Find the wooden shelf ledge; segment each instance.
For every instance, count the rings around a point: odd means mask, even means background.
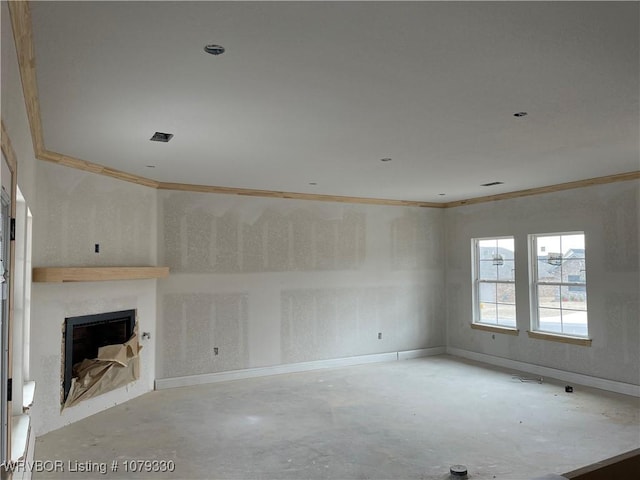
[[[101,281],[124,280],[150,279],[165,278],[169,276],[169,267],[40,267],[33,268],[32,277],[33,282],[57,283],[68,282],[90,282]]]
[[[551,333],[534,331],[527,331],[529,338],[552,341],[562,343],[578,345],[585,346],[592,346],[592,339],[589,338],[575,337],[564,335]]]
[[[517,336],[519,333],[519,329],[515,328],[494,325],[490,325],[475,323],[471,323],[471,328],[474,329],[486,331],[494,333],[506,334],[513,335]]]

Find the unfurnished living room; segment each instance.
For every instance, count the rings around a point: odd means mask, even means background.
[[[640,2],[200,1],[2,1],[0,279],[2,298],[0,338],[0,471],[2,479],[527,479],[640,479]]]

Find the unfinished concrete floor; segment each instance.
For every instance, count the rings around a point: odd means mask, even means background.
[[[120,460],[118,471],[106,474],[61,472],[34,474],[34,478],[78,478],[300,479],[447,479],[450,465],[466,464],[471,479],[524,479],[548,473],[562,473],[640,446],[639,399],[574,385],[574,393],[564,392],[564,383],[545,378],[543,383],[523,383],[511,377],[514,372],[446,356],[275,376],[153,392],[36,439],[36,456],[39,460],[85,461],[106,462],[110,471],[113,460]],[[126,459],[174,460],[176,469],[173,473],[126,474],[122,461]]]

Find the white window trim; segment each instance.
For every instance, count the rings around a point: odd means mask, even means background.
[[[491,327],[496,333],[500,333],[500,329],[509,332],[518,332],[516,318],[516,326],[481,322],[480,320],[479,297],[479,287],[481,283],[504,284],[513,284],[515,289],[515,270],[514,273],[514,279],[510,281],[506,280],[482,281],[479,278],[479,242],[486,240],[500,240],[504,239],[513,240],[514,244],[514,270],[515,268],[515,235],[508,235],[504,236],[498,236],[471,238],[472,270],[472,281],[473,285],[472,292],[472,327],[476,326],[485,327]]]
[[[530,310],[530,338],[553,337],[562,337],[568,339],[586,340],[590,346],[589,328],[589,324],[587,319],[587,335],[570,334],[559,332],[552,332],[539,329],[539,303],[537,289],[538,285],[561,286],[582,286],[587,287],[587,282],[538,282],[537,237],[553,236],[583,235],[585,238],[585,263],[586,261],[586,235],[584,231],[571,231],[567,232],[555,232],[528,234],[529,262],[529,276]],[[586,311],[588,320],[588,292],[587,295],[587,306]]]

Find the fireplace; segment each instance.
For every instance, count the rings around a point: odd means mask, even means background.
[[[92,315],[66,318],[64,333],[64,357],[63,402],[67,400],[71,386],[73,375],[73,366],[86,359],[95,359],[98,355],[99,348],[109,345],[125,344],[131,338],[135,330],[136,310],[126,310]]]

